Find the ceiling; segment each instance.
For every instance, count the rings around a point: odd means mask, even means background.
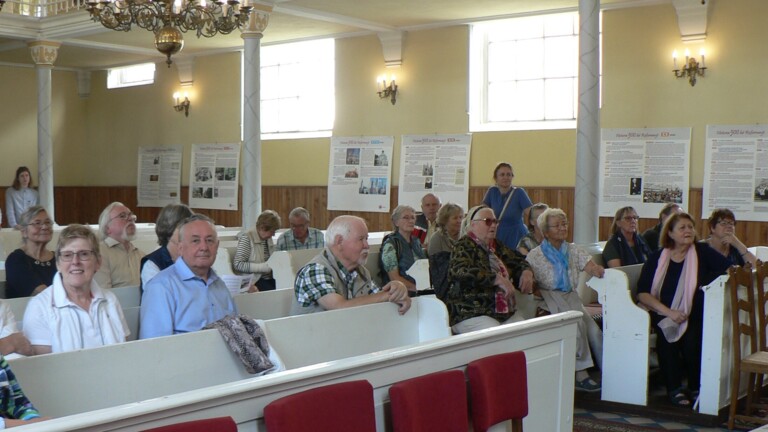
[[[339,37],[411,30],[460,24],[487,19],[508,17],[542,11],[575,10],[579,0],[387,0],[383,1],[361,0],[276,0],[261,43],[268,44],[326,37]],[[147,61],[163,61],[163,56],[154,49],[152,32],[136,28],[129,32],[118,32],[106,29],[91,20],[86,10],[76,10],[43,19],[11,14],[15,2],[26,0],[9,0],[0,15],[0,64],[33,65],[26,42],[37,39],[62,41],[55,67],[92,70]],[[196,38],[194,34],[185,34],[185,48],[177,57],[199,56],[242,49],[243,42],[238,31],[228,35],[218,35],[212,38]],[[632,7],[684,1],[698,4],[699,0],[601,0],[602,8]]]

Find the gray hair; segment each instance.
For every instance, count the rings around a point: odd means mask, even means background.
[[[26,228],[35,217],[39,214],[43,212],[47,212],[43,206],[37,205],[29,208],[23,213],[21,214],[18,222],[22,227]],[[26,243],[28,239],[26,236],[22,236],[22,243]]]
[[[421,204],[423,205],[426,198],[430,197],[434,197],[437,201],[439,205],[441,202],[440,198],[435,194],[433,193],[428,193],[424,195],[421,200]]]
[[[60,234],[58,240],[55,253],[58,263],[61,253],[61,249],[74,240],[81,239],[87,240],[97,260],[101,257],[100,252],[99,241],[94,233],[88,226],[77,224],[71,224],[63,229]]]
[[[469,228],[474,217],[480,211],[487,208],[494,212],[491,208],[483,204],[472,207],[467,213],[466,213],[461,225],[460,236],[465,236],[469,230]]]
[[[566,213],[562,210],[558,208],[549,208],[542,212],[539,216],[537,220],[537,224],[539,228],[542,233],[546,233],[549,230],[548,219],[552,217],[561,217],[567,221],[567,217]]]
[[[394,228],[396,228],[396,223],[401,219],[403,215],[406,211],[410,211],[414,213],[416,212],[414,208],[410,206],[406,205],[398,205],[394,210],[391,216],[392,223]]]
[[[303,219],[307,222],[311,221],[310,220],[310,215],[308,211],[304,208],[302,207],[295,207],[289,214],[289,218],[301,217]]]
[[[161,210],[156,221],[155,231],[158,238],[158,244],[161,246],[166,246],[171,238],[176,227],[179,223],[193,214],[192,210],[186,204],[168,204]]]
[[[325,235],[325,242],[327,246],[333,245],[336,237],[340,235],[343,239],[347,239],[352,228],[353,222],[358,221],[366,225],[365,220],[359,217],[350,215],[344,215],[336,217],[332,220],[327,229]]]
[[[204,221],[209,223],[213,229],[217,239],[218,234],[215,228],[215,222],[209,217],[200,213],[196,213],[191,216],[181,221],[177,226],[179,230],[179,241],[183,240],[183,234],[184,228],[187,224],[198,221]]]
[[[119,202],[113,202],[108,205],[105,208],[101,213],[99,217],[99,234],[103,240],[108,237],[107,230],[107,226],[110,221],[110,214],[113,209],[118,206],[123,206],[127,208],[123,203]]]

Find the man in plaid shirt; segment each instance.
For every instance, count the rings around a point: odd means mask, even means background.
[[[326,232],[326,248],[298,272],[295,282],[295,300],[292,305],[291,315],[296,315],[383,302],[391,302],[398,305],[398,310],[402,315],[409,309],[411,302],[405,285],[398,281],[393,281],[380,288],[374,283],[368,270],[364,265],[367,259],[369,250],[367,225],[363,219],[353,216],[339,216],[332,221]]]

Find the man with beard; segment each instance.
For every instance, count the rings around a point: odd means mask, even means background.
[[[220,279],[212,268],[217,253],[219,242],[213,221],[205,215],[196,214],[179,223],[179,240],[178,249],[179,257],[174,264],[157,274],[146,284],[142,298],[140,316],[140,339],[164,336],[201,330],[205,326],[221,319],[228,315],[237,315],[237,308],[224,282]]]
[[[368,231],[365,220],[354,216],[339,216],[333,220],[326,231],[325,249],[298,272],[295,283],[295,294],[290,315],[296,315],[384,302],[392,302],[398,304],[398,310],[402,315],[409,309],[411,302],[405,285],[398,281],[391,281],[381,289],[374,283],[368,270],[364,265],[369,254]]]
[[[138,286],[140,282],[140,276],[141,258],[145,255],[130,242],[135,238],[136,228],[135,222],[136,216],[126,206],[119,202],[113,202],[104,209],[99,218],[99,230],[101,238],[100,247],[102,259],[102,264],[94,278],[101,288],[112,288],[126,286]]]

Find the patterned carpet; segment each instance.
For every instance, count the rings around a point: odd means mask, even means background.
[[[720,432],[729,431],[725,428],[717,428],[688,425],[672,421],[633,416],[624,416],[617,414],[586,411],[578,408],[574,410],[574,432],[630,432],[653,431],[698,432]]]

